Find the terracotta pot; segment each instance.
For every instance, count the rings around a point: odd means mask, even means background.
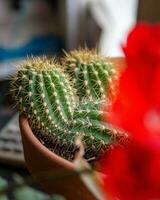
[[[22,115],[21,115],[19,119],[23,145],[24,150],[24,154],[27,167],[32,175],[40,174],[43,172],[52,171],[54,176],[56,176],[57,170],[66,170],[69,172],[73,172],[74,170],[74,164],[58,156],[49,150],[43,145],[39,142],[39,141],[34,135],[30,127],[26,118]],[[57,179],[56,181],[51,180],[41,181],[39,182],[42,187],[47,193],[52,194],[60,194],[64,196],[68,200],[96,200],[96,198],[91,193],[84,185],[80,179],[78,175],[74,176],[72,176],[65,178]],[[124,59],[122,58],[110,58],[111,61],[115,63],[116,68],[120,69],[120,71],[123,67],[124,65]]]
[[[67,171],[66,170],[70,173],[74,170],[74,164],[58,156],[49,150],[43,145],[39,142],[39,141],[34,135],[30,127],[26,118],[22,115],[21,115],[19,119],[21,133],[24,151],[24,154],[27,167],[30,172],[33,176],[36,175],[41,174],[44,172],[53,172],[52,176],[56,175],[58,169],[58,171],[63,170]],[[64,196],[68,200],[97,200],[85,186],[80,179],[78,175],[74,176],[70,176],[65,178],[57,178],[57,180],[49,180],[41,181],[39,182],[42,187],[47,193],[52,194],[60,194]]]

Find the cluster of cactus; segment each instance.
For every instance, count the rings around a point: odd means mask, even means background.
[[[106,91],[110,91],[113,86],[113,82],[116,78],[115,69],[111,63],[107,63],[106,58],[97,55],[95,51],[91,51],[84,49],[86,50],[77,50],[65,55],[60,64],[55,61],[55,59],[39,58],[33,58],[28,60],[18,71],[13,83],[13,87],[14,95],[19,107],[20,113],[25,114],[31,126],[38,138],[42,140],[51,149],[61,156],[71,161],[77,148],[75,145],[75,141],[77,137],[81,138],[85,145],[85,157],[88,159],[97,157],[103,149],[107,147],[123,136],[115,130],[111,129],[106,124],[102,122],[101,115],[103,111],[101,111],[101,104],[109,94]]]

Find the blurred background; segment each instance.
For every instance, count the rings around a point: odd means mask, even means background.
[[[16,171],[18,173],[27,174],[25,167],[18,125],[18,116],[13,105],[12,99],[9,93],[9,82],[10,76],[15,74],[16,70],[16,65],[20,64],[24,58],[32,55],[61,56],[63,48],[64,50],[71,50],[79,47],[98,48],[98,53],[106,56],[119,57],[123,56],[121,49],[121,45],[125,40],[129,30],[132,28],[137,21],[142,21],[154,23],[160,21],[160,0],[73,0],[0,0],[0,176],[3,176],[8,179],[12,179],[10,175]]]

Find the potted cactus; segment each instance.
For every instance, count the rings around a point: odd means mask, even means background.
[[[79,136],[84,144],[85,148],[84,158],[89,162],[94,164],[96,160],[102,153],[105,149],[110,147],[114,143],[120,141],[125,135],[107,125],[101,118],[103,101],[108,98],[109,102],[114,93],[114,86],[117,79],[117,73],[112,63],[106,61],[104,57],[97,55],[96,51],[90,51],[86,49],[84,50],[77,50],[70,53],[66,53],[61,62],[57,63],[55,59],[49,60],[45,58],[34,58],[27,60],[18,71],[16,77],[12,83],[13,87],[14,95],[18,105],[20,113],[20,125],[25,156],[27,167],[33,175],[46,171],[55,171],[58,169],[73,171],[75,168],[73,161],[78,148],[75,144],[75,141]],[[93,195],[85,188],[78,176],[56,181],[44,181],[41,184],[48,193],[58,193],[63,195],[68,199],[94,199]]]

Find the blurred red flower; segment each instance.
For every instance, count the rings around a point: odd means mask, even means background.
[[[104,186],[104,190],[106,194],[111,196],[113,200],[156,200],[160,199],[160,140],[157,140],[151,136],[146,139],[139,140],[133,139],[124,146],[119,146],[115,147],[111,150],[106,152],[106,153],[101,161],[101,171],[107,176],[103,176]]]
[[[114,147],[111,151],[106,153],[101,164],[102,170],[106,175],[104,182],[105,190],[116,197],[121,200],[147,200],[160,199],[160,25],[156,25],[138,24],[131,32],[128,37],[126,44],[123,48],[126,56],[127,67],[120,80],[119,93],[116,100],[112,106],[110,114],[104,115],[102,119],[115,125],[120,127],[130,133],[131,138],[130,142],[123,147]],[[104,109],[108,111],[107,105]]]
[[[127,41],[126,46],[123,47],[126,57],[127,66],[128,66],[122,75],[120,81],[119,89],[119,93],[115,102],[112,106],[112,109],[109,115],[108,114],[103,116],[103,119],[108,122],[109,121],[122,128],[129,132],[137,134],[137,132],[141,134],[145,133],[160,133],[160,115],[159,117],[160,109],[160,45],[160,25],[155,25],[139,24],[132,30],[128,37]],[[108,105],[103,109],[108,111]]]

